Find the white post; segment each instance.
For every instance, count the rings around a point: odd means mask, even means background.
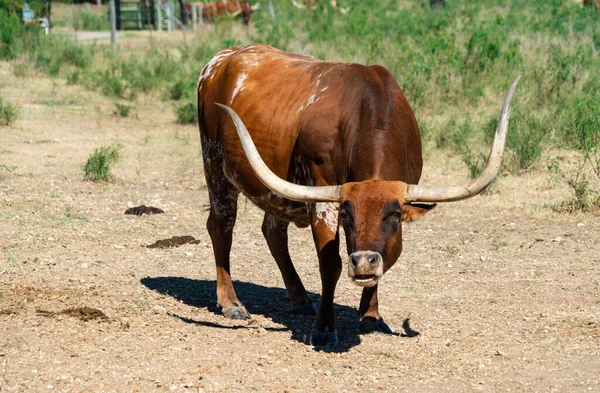
[[[168,6],[169,12],[169,31],[173,31],[174,29],[174,2],[173,0],[169,0],[169,8]]]
[[[197,23],[196,14],[196,7],[194,3],[191,4],[192,29],[194,31],[196,31],[196,21]]]
[[[162,5],[161,0],[155,0],[156,15],[156,19],[158,31],[162,31],[163,27],[163,23],[161,5]]]
[[[204,24],[203,13],[203,7],[204,7],[203,3],[198,3],[197,5],[198,9],[199,21],[200,24]]]

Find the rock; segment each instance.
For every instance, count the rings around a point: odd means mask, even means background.
[[[130,328],[130,323],[128,319],[124,317],[123,317],[121,318],[120,318],[119,322],[122,329],[126,330]]]
[[[159,305],[154,305],[152,309],[155,314],[166,314],[166,312],[167,312],[165,308]]]

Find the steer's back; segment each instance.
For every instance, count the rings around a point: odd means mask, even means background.
[[[245,123],[262,158],[273,171],[282,178],[288,178],[294,148],[300,127],[301,113],[313,93],[315,82],[312,78],[315,66],[324,63],[312,57],[290,54],[262,45],[224,49],[205,66],[198,81],[198,105],[199,121],[205,167],[213,154],[221,155],[223,159],[223,174],[241,191],[261,208],[301,224],[306,224],[306,205],[289,201],[273,194],[257,180],[245,157],[234,128],[228,116],[214,103],[222,103],[234,109]]]
[[[393,77],[382,67],[369,67],[353,64],[324,62],[312,57],[287,53],[264,45],[253,45],[226,49],[218,53],[204,68],[198,82],[198,102],[199,120],[205,166],[210,164],[211,156],[217,154],[223,159],[223,175],[250,199],[263,209],[298,223],[307,224],[307,213],[305,204],[288,201],[273,194],[256,178],[245,157],[235,130],[227,114],[214,103],[226,104],[236,111],[246,126],[263,160],[280,177],[296,183],[317,185],[334,184],[374,177],[384,179],[417,182],[421,171],[420,137],[413,113]]]

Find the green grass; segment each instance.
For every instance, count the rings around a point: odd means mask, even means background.
[[[0,126],[7,126],[13,123],[18,119],[19,115],[19,108],[17,105],[6,102],[0,95]]]
[[[184,102],[176,105],[175,110],[178,124],[193,124],[197,123],[198,119],[197,115],[198,110],[197,105],[195,98],[191,98]]]
[[[115,103],[115,111],[113,111],[113,114],[117,116],[124,117],[128,117],[131,109],[130,105]]]
[[[22,62],[25,56],[39,70],[50,75],[118,99],[136,100],[142,94],[171,102],[178,123],[187,124],[196,122],[195,86],[200,69],[221,49],[237,44],[265,43],[285,50],[307,53],[326,60],[382,65],[389,69],[402,88],[422,126],[424,144],[427,149],[441,149],[461,157],[472,177],[478,172],[487,153],[502,100],[511,82],[519,75],[523,76],[515,97],[504,168],[516,174],[544,164],[544,154],[553,147],[573,149],[580,153],[579,160],[589,165],[587,179],[593,190],[599,181],[593,171],[597,150],[588,152],[581,148],[581,131],[596,138],[600,131],[588,124],[598,124],[598,116],[593,114],[597,105],[590,101],[600,90],[600,19],[597,13],[570,0],[514,0],[450,1],[443,7],[430,7],[428,1],[400,2],[393,0],[366,2],[362,0],[338,0],[338,6],[351,9],[347,14],[334,11],[328,2],[322,0],[314,10],[298,10],[287,0],[273,0],[277,17],[271,18],[266,10],[255,12],[252,18],[254,28],[248,31],[239,28],[239,20],[222,19],[213,29],[192,35],[186,45],[163,47],[152,41],[149,49],[130,52],[114,51],[110,48],[75,44],[68,40],[29,34],[26,39],[20,40],[21,27],[4,15],[1,23],[0,58]],[[90,27],[105,17],[80,15],[80,21]]]
[[[95,182],[108,182],[111,178],[110,170],[113,164],[119,161],[122,148],[122,146],[117,144],[112,146],[105,146],[95,149],[93,153],[88,158],[87,162],[83,167],[84,175],[84,179]]]

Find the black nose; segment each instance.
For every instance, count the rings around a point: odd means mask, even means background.
[[[352,268],[356,268],[361,261],[366,262],[375,268],[379,264],[380,264],[382,259],[380,254],[376,252],[368,251],[358,251],[360,252],[355,252],[350,255],[349,258]]]

